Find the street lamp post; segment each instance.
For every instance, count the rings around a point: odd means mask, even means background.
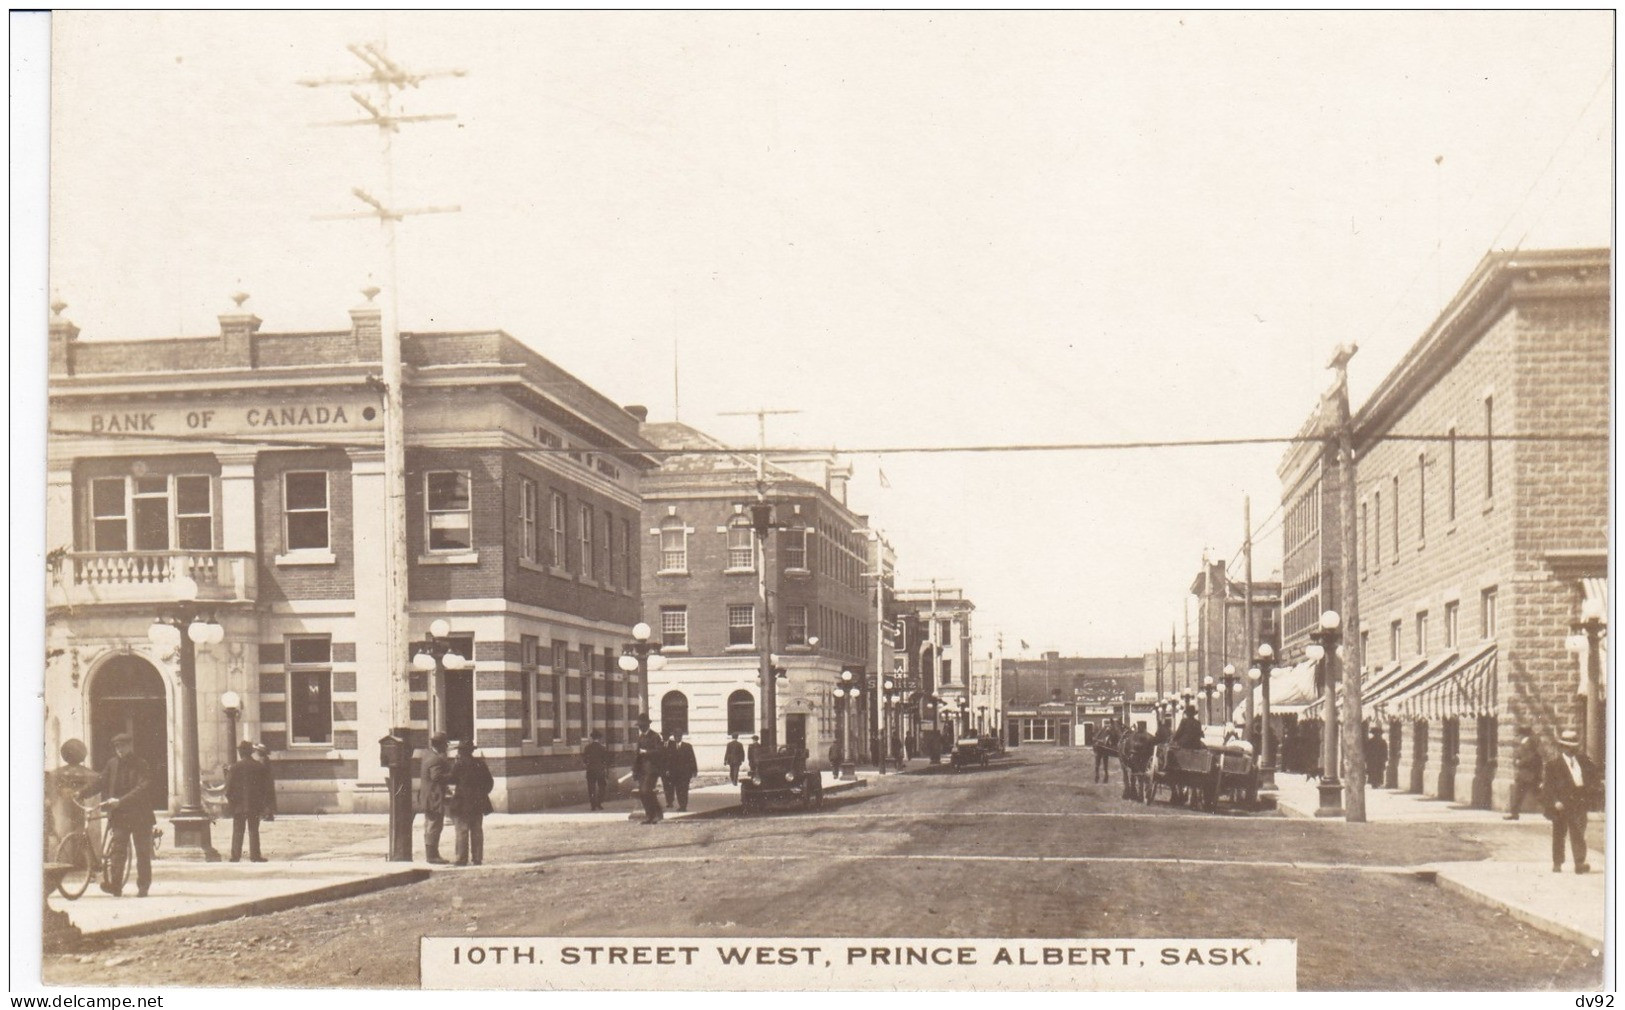
[[[1261,744],[1260,787],[1267,789],[1275,789],[1273,731],[1271,721],[1270,690],[1270,675],[1274,665],[1274,650],[1267,641],[1258,646],[1255,658],[1255,665],[1249,672],[1249,678],[1259,683],[1261,726]]]
[[[838,735],[841,741],[841,760],[835,770],[836,778],[856,779],[856,765],[852,726],[852,713],[862,692],[851,670],[843,669],[838,682],[832,691],[837,703],[837,713],[840,726]]]
[[[1577,656],[1583,656],[1587,665],[1586,674],[1586,717],[1585,752],[1601,767],[1605,761],[1606,710],[1602,696],[1603,680],[1601,657],[1601,640],[1606,631],[1603,607],[1596,599],[1586,599],[1581,608],[1581,619],[1571,625],[1571,634],[1566,641],[1567,650]]]
[[[1227,663],[1223,669],[1222,674],[1224,685],[1224,698],[1223,717],[1222,721],[1227,722],[1231,721],[1234,708],[1232,697],[1233,688],[1238,676],[1236,668],[1233,664]]]
[[[1339,761],[1337,703],[1337,648],[1341,638],[1341,617],[1335,610],[1328,610],[1323,613],[1317,630],[1311,633],[1312,644],[1305,649],[1308,658],[1318,664],[1324,663],[1321,681],[1325,695],[1325,711],[1322,738],[1322,774],[1319,786],[1319,804],[1316,817],[1339,817],[1344,815],[1342,782],[1338,778]]]
[[[426,640],[413,644],[412,668],[429,675],[428,696],[429,701],[428,730],[430,736],[446,731],[445,721],[444,676],[447,671],[459,671],[469,668],[469,658],[453,651],[455,644],[450,638],[450,626],[443,618],[432,621]]]
[[[1212,713],[1214,696],[1217,690],[1214,678],[1210,674],[1204,678],[1201,690],[1204,696],[1204,723],[1209,724],[1213,723]]]
[[[622,654],[617,661],[618,668],[625,673],[638,675],[644,695],[642,707],[645,714],[649,711],[648,690],[648,672],[653,671],[658,672],[665,667],[666,659],[661,653],[662,643],[651,641],[652,629],[647,623],[640,622],[632,627],[633,641],[623,644]],[[633,713],[627,713],[630,719],[637,718]]]
[[[224,713],[228,721],[228,730],[226,742],[226,756],[223,766],[228,768],[233,760],[237,743],[237,721],[242,709],[241,697],[237,692],[228,690],[222,693],[220,701]]]
[[[177,696],[182,743],[182,804],[172,819],[176,849],[200,853],[208,861],[218,861],[221,855],[212,846],[209,817],[202,805],[196,677],[196,646],[220,643],[224,637],[224,628],[215,621],[213,614],[195,603],[196,583],[187,577],[181,582],[178,602],[156,618],[148,630],[149,640],[159,649],[177,654],[180,686]]]

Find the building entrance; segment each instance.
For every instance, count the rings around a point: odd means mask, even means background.
[[[167,809],[169,797],[167,715],[167,705],[162,677],[150,662],[135,655],[121,655],[108,660],[95,674],[90,686],[90,765],[98,772],[114,755],[113,737],[126,731],[132,735],[135,755],[145,761],[153,771],[154,781],[149,801],[155,810]]]

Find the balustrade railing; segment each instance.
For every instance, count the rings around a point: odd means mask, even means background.
[[[163,601],[174,600],[177,586],[184,578],[196,583],[198,599],[225,602],[247,602],[254,598],[256,560],[252,553],[213,551],[132,551],[124,552],[68,552],[58,586],[75,602],[95,602],[99,600],[151,599]]]

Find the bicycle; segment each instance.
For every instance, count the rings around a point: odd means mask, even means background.
[[[58,892],[67,900],[75,900],[84,894],[92,880],[100,877],[104,888],[113,893],[120,891],[127,876],[131,857],[130,845],[117,845],[119,839],[113,829],[110,818],[101,830],[102,842],[99,848],[91,844],[92,826],[109,807],[106,801],[82,802],[76,799],[75,804],[85,813],[85,827],[71,832],[60,840],[55,853],[55,861],[75,867],[58,882]],[[155,840],[159,832],[154,828]]]

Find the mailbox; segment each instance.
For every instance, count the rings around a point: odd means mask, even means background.
[[[391,734],[379,739],[380,753],[379,762],[384,768],[394,769],[404,767],[410,767],[412,754],[409,742],[401,737]]]

